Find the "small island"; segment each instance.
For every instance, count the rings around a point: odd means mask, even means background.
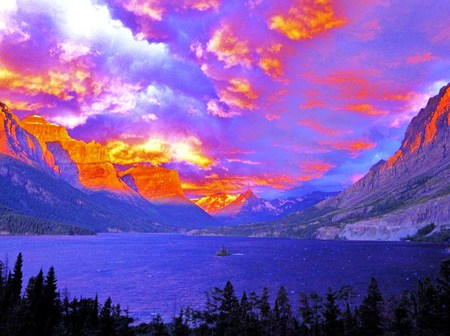
[[[222,249],[216,253],[216,256],[224,257],[225,256],[230,256],[231,254],[227,248],[223,245],[222,244]]]

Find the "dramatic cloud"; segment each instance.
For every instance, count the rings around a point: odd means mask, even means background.
[[[109,141],[106,146],[109,151],[110,157],[113,163],[125,165],[136,163],[148,162],[158,166],[164,163],[175,162],[186,162],[204,169],[209,167],[214,161],[202,153],[201,146],[201,141],[195,137],[192,136],[180,139],[169,139],[162,137],[153,137],[148,139],[142,143],[132,144],[119,140]]]
[[[41,114],[48,120],[66,126],[72,137],[86,141],[94,140],[107,146],[114,164],[147,163],[177,169],[188,194],[200,196],[217,192],[239,193],[250,187],[262,197],[295,196],[311,190],[335,190],[344,188],[357,179],[379,160],[388,158],[398,149],[409,121],[450,78],[450,52],[447,1],[439,0],[425,4],[420,0],[410,0],[407,6],[402,2],[384,1],[288,0],[284,1],[194,0],[4,0],[0,2],[0,101],[5,102],[22,118],[34,114]]]
[[[305,1],[297,0],[292,2],[292,7],[290,7],[286,13],[274,15],[270,18],[270,28],[278,31],[293,40],[309,39],[314,37],[314,36],[330,29],[342,26],[346,23],[346,19],[337,17],[332,6],[331,1],[325,0],[307,0]]]

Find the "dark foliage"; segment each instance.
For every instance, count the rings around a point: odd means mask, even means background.
[[[96,231],[78,226],[68,225],[54,221],[43,219],[36,217],[17,213],[5,207],[0,206],[0,231],[4,234],[14,234],[25,235],[29,234],[34,235],[94,235]]]
[[[300,293],[298,301],[298,312],[293,311],[285,287],[280,288],[271,306],[268,288],[264,288],[260,297],[254,291],[248,295],[244,292],[239,300],[231,282],[227,282],[223,289],[217,288],[208,293],[204,310],[185,309],[168,324],[158,315],[151,322],[132,326],[133,320],[108,298],[102,306],[96,298],[69,299],[67,296],[61,297],[57,289],[57,280],[54,269],[50,268],[45,277],[42,269],[36,276],[31,278],[22,295],[22,257],[20,253],[12,271],[7,271],[0,261],[0,335],[78,335],[201,336],[211,335],[218,336],[326,336],[381,335],[424,336],[447,336],[450,329],[450,260],[443,262],[438,276],[434,279],[427,278],[419,282],[417,290],[404,292],[398,296],[383,299],[376,280],[373,276],[367,292],[359,306],[351,303],[353,293],[350,287],[342,287],[338,292],[329,288],[324,298],[316,293]]]

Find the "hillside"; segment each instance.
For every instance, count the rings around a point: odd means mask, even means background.
[[[388,160],[383,160],[374,165],[364,177],[341,193],[314,206],[289,215],[279,220],[260,224],[252,224],[234,228],[223,228],[219,232],[225,234],[240,234],[244,235],[332,239],[369,240],[397,240],[416,235],[419,230],[425,227],[433,228],[427,234],[428,238],[437,234],[446,237],[450,229],[450,158],[449,154],[450,138],[450,84],[441,89],[438,95],[430,99],[427,104],[409,124],[400,149]]]

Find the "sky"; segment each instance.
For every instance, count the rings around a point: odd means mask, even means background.
[[[341,190],[362,177],[373,164],[392,155],[400,145],[408,123],[437,91],[450,80],[450,26],[448,22],[449,4],[447,0],[366,0],[352,1],[306,0],[1,0],[0,5],[0,100],[8,104],[20,118],[35,114],[67,127],[71,136],[84,141],[95,140],[108,148],[112,162],[118,165],[144,163],[177,169],[186,192],[191,198],[222,192],[236,194],[250,188],[259,196],[267,198],[297,196],[315,190],[332,191]]]

